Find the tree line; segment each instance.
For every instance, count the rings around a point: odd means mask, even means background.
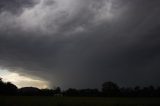
[[[3,82],[1,78],[0,81],[0,95],[5,95],[28,96],[71,96],[76,97],[74,96],[81,97],[160,97],[160,87],[149,86],[145,87],[135,86],[137,87],[119,87],[116,83],[112,82],[106,82],[102,84],[102,88],[101,90],[95,89],[80,89],[70,88],[66,90],[62,91],[59,86],[54,89],[40,89],[33,87],[16,88],[18,87],[10,82]]]

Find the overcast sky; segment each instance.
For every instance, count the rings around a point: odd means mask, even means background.
[[[55,86],[60,86],[63,88],[73,87],[78,88],[95,88],[100,87],[103,82],[108,81],[113,81],[123,86],[146,85],[151,85],[160,86],[160,7],[160,0],[0,0],[0,66],[1,68],[17,74],[22,77],[37,78],[48,82],[50,87]]]

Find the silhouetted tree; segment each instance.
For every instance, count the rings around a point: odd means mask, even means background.
[[[156,97],[160,97],[160,87],[156,87],[158,88],[156,89],[154,94],[155,94]]]
[[[26,87],[19,89],[19,94],[21,95],[28,96],[32,96],[41,95],[41,90],[37,88],[33,87]]]
[[[134,89],[133,94],[134,97],[141,97],[141,90],[140,86],[136,86]]]
[[[155,92],[155,88],[152,86],[147,86],[149,87],[144,87],[141,92],[141,96],[146,97],[154,97],[152,96],[156,95]]]
[[[118,96],[119,94],[119,89],[118,85],[112,82],[105,82],[104,84],[103,82],[102,88],[102,92],[104,96]]]
[[[10,82],[7,82],[6,85],[6,90],[8,93],[8,94],[12,95],[16,95],[18,90],[18,89],[15,85]]]
[[[54,91],[56,95],[57,94],[60,94],[61,92],[61,88],[60,87],[56,87]]]
[[[98,89],[83,89],[79,90],[80,97],[81,96],[91,96],[89,97],[96,96],[100,96],[100,91],[99,93]]]
[[[133,88],[129,87],[125,88],[127,87],[124,87],[120,89],[120,96],[125,97],[133,97],[134,95],[134,93],[133,90],[134,92]]]
[[[52,89],[41,89],[41,95],[46,96],[54,96],[55,95],[55,91]]]
[[[0,94],[3,95],[16,95],[17,93],[18,88],[13,84],[10,82],[5,83],[5,82],[2,81],[2,78],[0,78]]]
[[[64,92],[62,93],[66,96],[79,96],[79,91],[78,90],[73,88],[70,88]]]

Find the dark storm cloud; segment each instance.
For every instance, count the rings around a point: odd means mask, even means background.
[[[52,83],[65,87],[98,87],[105,81],[112,80],[121,85],[136,85],[140,84],[144,85],[151,84],[158,85],[160,80],[158,76],[160,74],[159,70],[160,56],[160,30],[159,32],[160,24],[160,1],[158,0],[111,0],[113,3],[112,8],[113,9],[106,14],[107,8],[105,4],[108,0],[96,1],[96,0],[76,1],[68,0],[69,4],[61,0],[53,2],[57,5],[49,3],[53,0],[47,0],[47,2],[36,4],[36,8],[32,7],[26,12],[22,12],[18,18],[11,15],[11,19],[6,15],[0,15],[0,22],[2,23],[0,26],[0,66],[13,71],[17,71],[19,73],[39,76],[50,81]],[[28,3],[23,2],[19,4],[16,3],[10,4],[9,0],[7,0],[9,5],[3,7],[10,11],[10,8],[15,8],[15,5],[20,5],[16,9],[25,7]],[[65,5],[70,5],[63,8],[62,7],[58,7],[58,3]],[[4,5],[4,1],[0,1],[0,5]],[[77,1],[79,5],[75,5]]]
[[[21,12],[23,8],[26,8],[34,6],[35,3],[37,3],[33,0],[1,0],[0,3],[0,12],[2,12],[6,11],[15,13],[20,12]]]

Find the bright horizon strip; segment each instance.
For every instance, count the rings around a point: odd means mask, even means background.
[[[14,84],[19,88],[26,87],[36,87],[41,89],[48,88],[49,87],[49,83],[46,81],[41,80],[32,78],[31,77],[23,76],[19,75],[19,74],[14,72],[10,72],[7,70],[0,69],[0,77],[2,77],[2,80],[5,82],[10,82]]]

